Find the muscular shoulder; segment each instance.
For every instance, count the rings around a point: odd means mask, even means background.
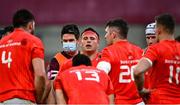
[[[43,46],[43,44],[41,40],[37,37],[33,35],[29,34],[28,36],[30,37],[27,37],[29,40],[37,46]]]
[[[16,36],[18,38],[25,39],[32,42],[37,43],[41,43],[43,42],[39,39],[41,38],[36,37],[38,36],[33,35],[30,33],[23,31],[22,32],[21,30],[20,35],[13,35]],[[16,34],[15,32],[14,34]]]
[[[115,48],[112,44],[111,46],[108,46],[103,49],[101,53],[101,55],[104,55],[106,53],[107,54],[111,54],[111,51],[112,53]]]
[[[162,45],[158,43],[154,44],[150,46],[147,47],[145,51],[145,55],[147,52],[158,52],[158,49],[159,51],[162,47],[161,48]]]
[[[133,50],[144,52],[142,51],[144,50],[137,45],[130,42],[128,42],[130,43],[126,46],[129,47]]]

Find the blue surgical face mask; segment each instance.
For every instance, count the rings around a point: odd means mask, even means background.
[[[75,51],[77,48],[77,46],[75,42],[63,42],[63,50],[66,51]]]

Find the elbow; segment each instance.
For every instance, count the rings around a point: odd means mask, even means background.
[[[137,71],[135,71],[134,74],[135,77],[138,77],[141,73]]]
[[[137,77],[141,74],[142,74],[138,68],[137,66],[133,69],[134,72],[134,76]]]

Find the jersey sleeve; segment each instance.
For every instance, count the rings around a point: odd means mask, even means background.
[[[108,74],[110,72],[111,68],[111,60],[110,56],[111,56],[108,50],[108,49],[105,48],[102,52],[101,54],[101,58],[100,58],[98,63],[96,67],[99,69],[104,71]]]
[[[113,85],[109,77],[108,78],[108,85],[106,93],[107,95],[114,94],[114,90]]]
[[[44,47],[42,41],[39,39],[37,39],[33,41],[31,45],[32,45],[32,58],[40,58],[44,59]]]
[[[100,61],[104,61],[109,62],[111,61],[111,56],[113,55],[111,55],[109,50],[107,48],[103,49],[103,50],[101,54],[101,57]]]
[[[149,46],[145,52],[143,56],[144,57],[150,59],[148,60],[152,60],[150,61],[153,62],[157,60],[158,56],[158,54],[157,47],[152,45],[153,46]]]
[[[58,75],[56,79],[55,80],[53,86],[54,84],[54,88],[55,90],[58,89],[62,89],[62,88],[61,75]]]

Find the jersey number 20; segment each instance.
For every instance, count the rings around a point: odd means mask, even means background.
[[[120,65],[120,69],[121,71],[119,75],[119,83],[131,83],[129,82],[134,81],[133,70],[133,69],[135,66],[135,65],[130,67],[127,65],[122,65],[121,67]],[[130,76],[130,78],[124,78],[127,77]],[[122,70],[123,70],[123,71],[122,72]],[[125,70],[126,70],[126,71],[125,72]]]

